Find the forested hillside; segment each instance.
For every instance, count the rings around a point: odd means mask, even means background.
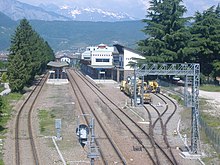
[[[135,43],[140,39],[144,39],[145,35],[141,31],[145,25],[140,21],[113,22],[94,22],[72,21],[43,21],[35,20],[30,22],[31,26],[49,43],[54,50],[70,49],[87,46],[94,45],[101,43],[105,43],[111,45],[117,42],[130,47],[134,47]],[[0,14],[0,50],[6,50],[10,45],[10,38],[19,22],[13,21],[5,15]]]
[[[10,36],[14,31],[14,30],[16,27],[17,23],[2,13],[0,11],[0,50],[4,50],[9,47],[10,43]]]

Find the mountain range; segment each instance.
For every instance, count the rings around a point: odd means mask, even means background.
[[[93,8],[85,7],[87,8],[77,7],[71,7],[66,5],[62,6],[58,6],[53,4],[49,5],[45,5],[41,4],[42,5],[36,6],[31,5],[15,0],[0,0],[0,11],[9,17],[13,20],[19,20],[23,18],[25,18],[29,20],[37,20],[52,21],[56,20],[57,21],[68,21],[72,20],[79,21],[105,21],[109,22],[122,21],[134,20],[136,19],[132,17],[125,13],[121,12],[116,12],[108,11],[101,9],[97,8]]]
[[[105,22],[78,21],[55,21],[33,20],[29,20],[32,27],[35,31],[49,43],[53,50],[77,49],[88,46],[97,45],[101,43],[104,43],[108,45],[112,45],[116,43],[119,43],[125,46],[133,48],[136,46],[136,42],[147,37],[140,31],[144,28],[145,24],[138,20],[132,21]],[[18,26],[20,21],[15,21],[10,18],[4,14],[0,12],[0,50],[7,50],[10,46],[10,38],[15,32],[16,27]]]

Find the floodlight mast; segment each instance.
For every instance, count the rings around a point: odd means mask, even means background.
[[[139,67],[138,68],[136,63],[134,66],[134,77],[136,80],[136,77],[141,77],[149,75],[168,75],[185,76],[184,98],[185,104],[188,107],[192,107],[191,126],[192,126],[191,131],[191,151],[189,151],[193,154],[200,154],[201,152],[200,144],[199,125],[199,100],[198,95],[199,97],[200,76],[200,64],[196,63],[148,63],[144,64]],[[137,96],[135,91],[134,94],[134,106],[137,106]],[[192,84],[191,94],[188,90],[188,84]],[[134,81],[135,82],[134,87],[136,90],[136,82]]]

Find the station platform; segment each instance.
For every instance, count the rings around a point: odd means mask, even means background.
[[[68,79],[48,79],[46,83],[48,84],[59,85],[68,84],[69,83]]]
[[[117,82],[111,79],[92,79],[90,76],[86,75],[86,77],[87,77],[93,81],[98,84],[99,83],[104,83],[115,84],[119,84]]]
[[[113,80],[106,80],[98,79],[94,79],[92,80],[96,83],[106,83],[113,84],[117,84],[117,82]]]

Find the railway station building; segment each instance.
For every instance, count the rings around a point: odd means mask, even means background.
[[[80,57],[80,53],[74,53],[70,51],[59,51],[55,54],[56,60],[57,61],[62,62],[66,62],[68,63],[70,67],[74,67],[79,63]]]
[[[47,65],[49,69],[49,77],[47,81],[48,84],[55,84],[59,85],[60,84],[64,84],[68,83],[68,80],[67,75],[65,69],[65,67],[68,67],[69,65],[68,63],[64,61],[65,62],[60,62],[50,61]]]
[[[113,57],[114,47],[110,47],[104,44],[99,44],[101,45],[95,46],[87,47],[85,52],[82,53],[81,62],[81,68],[83,71],[84,72],[94,79],[112,79],[112,68],[115,67],[111,64],[113,64]]]
[[[92,78],[95,79],[110,79],[119,82],[129,76],[131,76],[134,74],[134,70],[130,65],[129,67],[129,62],[135,62],[137,58],[138,59],[144,59],[143,55],[140,53],[136,51],[118,44],[116,44],[111,47],[108,46],[104,44],[99,44],[101,45],[95,46],[87,47],[86,51],[82,53],[80,64],[81,64],[81,70]]]

